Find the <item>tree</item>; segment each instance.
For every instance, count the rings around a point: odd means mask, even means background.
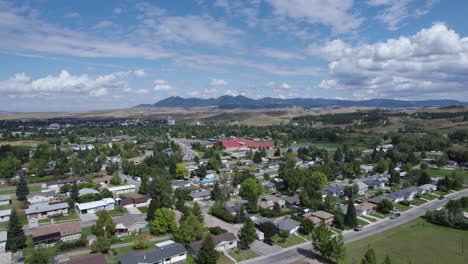
[[[301,222],[301,226],[300,227],[299,232],[304,235],[308,235],[312,232],[314,227],[314,223],[308,218],[304,218]]]
[[[263,189],[261,185],[256,179],[252,178],[248,178],[241,183],[241,189],[240,196],[248,201],[248,205],[250,210],[254,209],[255,210],[257,205],[257,201],[260,194],[262,193]]]
[[[240,230],[239,229],[238,235],[240,242],[246,246],[250,246],[255,240],[256,238],[256,231],[255,226],[253,222],[250,218],[246,218],[244,223]]]
[[[391,201],[387,199],[384,199],[380,201],[377,206],[377,211],[382,212],[380,213],[386,214],[390,213],[390,212],[393,208],[394,207],[392,202]]]
[[[356,184],[351,185],[353,186],[345,186],[344,190],[344,194],[349,200],[353,200],[356,195],[357,195],[359,190],[359,186]]]
[[[278,230],[275,224],[271,222],[264,222],[260,224],[259,223],[258,229],[263,233],[265,238],[269,238],[277,234],[278,232]]]
[[[160,208],[155,211],[154,215],[154,219],[151,223],[150,229],[152,234],[164,234],[168,232],[172,232],[176,231],[177,227],[175,216],[174,212],[170,209],[166,208]]]
[[[340,233],[333,238],[333,233],[322,221],[314,230],[312,233],[312,242],[314,249],[318,251],[323,257],[330,259],[338,263],[343,262],[345,254],[345,249],[342,235]]]
[[[111,179],[110,183],[113,185],[121,185],[122,181],[122,179],[116,174],[114,174]]]
[[[50,260],[52,256],[47,250],[42,248],[39,248],[32,251],[32,255],[28,258],[26,259],[26,263],[31,264],[46,264],[51,263]]]
[[[275,158],[276,157],[280,157],[281,156],[281,152],[279,147],[278,146],[274,153]]]
[[[203,217],[201,209],[198,203],[196,201],[193,205],[193,207],[191,209],[191,214],[192,214],[197,217],[197,219],[201,222],[205,221],[204,220],[204,217]]]
[[[111,244],[111,238],[103,237],[98,237],[96,241],[91,245],[91,252],[93,253],[97,252],[106,253],[110,250]]]
[[[239,223],[243,222],[246,217],[245,213],[244,206],[240,206],[239,208],[240,209],[236,211],[235,220],[233,220],[237,223]]]
[[[189,175],[189,171],[187,167],[186,167],[184,163],[177,163],[176,166],[176,176],[179,178],[183,178]]]
[[[148,192],[148,176],[144,175],[142,175],[141,178],[141,182],[138,192],[140,194],[147,194]]]
[[[341,162],[343,159],[343,155],[340,148],[338,147],[335,152],[334,155],[334,161],[339,162]]]
[[[162,208],[162,204],[161,201],[154,199],[152,199],[148,207],[146,220],[148,221],[152,221],[154,218],[155,213],[157,209]]]
[[[77,202],[79,198],[79,191],[78,186],[76,181],[74,181],[71,188],[70,197],[73,202]]]
[[[279,204],[275,202],[273,207],[273,211],[276,213],[280,213],[281,212],[281,208]]]
[[[173,188],[172,190],[171,184],[171,180],[170,176],[166,174],[165,176],[161,171],[161,175],[155,176],[152,181],[149,188],[149,194],[153,200],[159,200],[161,204],[161,207],[164,207],[171,208],[173,203],[172,196]]]
[[[389,255],[386,255],[384,260],[383,264],[391,264],[392,263],[391,259]]]
[[[174,237],[176,241],[185,245],[187,245],[192,242],[202,239],[205,229],[204,225],[198,220],[196,216],[190,214],[187,218],[182,221],[178,230],[174,233]]]
[[[254,156],[252,160],[254,163],[258,163],[257,164],[262,162],[262,157],[260,152],[256,151],[254,154]]]
[[[109,212],[106,210],[102,210],[97,213],[98,218],[95,225],[93,229],[94,233],[97,237],[110,237],[115,233],[116,225],[113,221],[111,216]]]
[[[418,184],[419,186],[422,185],[427,184],[432,182],[431,178],[427,172],[426,171],[422,171],[418,180]]]
[[[348,205],[348,206],[344,221],[346,225],[353,228],[357,226],[357,219],[356,210],[353,202],[351,200]]]
[[[143,235],[139,235],[137,239],[133,241],[133,249],[137,250],[141,250],[148,249],[150,246],[151,245],[148,237]]]
[[[371,248],[369,248],[366,252],[362,260],[361,259],[361,264],[377,264],[376,256],[375,251]]]
[[[224,192],[220,185],[219,181],[216,181],[213,187],[211,194],[212,199],[216,201],[217,200],[226,200],[226,195],[225,197]]]
[[[14,208],[11,214],[7,227],[8,232],[7,237],[6,248],[12,251],[12,252],[16,252],[19,249],[25,248],[26,246],[26,238],[23,230],[23,226],[18,216],[17,212]]]
[[[16,187],[16,195],[18,200],[22,201],[26,200],[26,196],[30,193],[28,185],[28,183],[25,177],[20,177],[20,179]]]
[[[216,250],[214,242],[212,237],[209,233],[205,238],[203,242],[199,252],[198,253],[196,262],[199,264],[216,264],[219,257],[220,257],[220,253]]]

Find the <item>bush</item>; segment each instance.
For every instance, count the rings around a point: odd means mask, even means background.
[[[468,229],[468,219],[464,218],[463,214],[454,214],[450,213],[447,209],[441,209],[443,210],[435,211],[427,211],[424,217],[430,222],[439,225],[446,226],[454,228],[463,229]]]
[[[103,237],[98,237],[96,241],[92,244],[91,248],[91,252],[93,253],[98,252],[104,253],[104,254],[108,252],[111,246],[111,239]]]
[[[135,241],[134,239],[133,245],[133,249],[138,250],[148,249],[150,246],[150,242],[148,237],[146,236],[140,235]]]
[[[79,239],[79,240],[68,242],[66,242],[59,244],[58,249],[61,251],[65,251],[73,249],[82,247],[86,247],[87,243],[85,239]]]
[[[210,227],[209,230],[210,233],[215,236],[220,234],[225,233],[228,231],[218,226],[215,227]]]
[[[400,201],[399,204],[406,206],[410,206],[410,202],[406,200],[402,201]]]
[[[388,214],[393,209],[393,205],[391,201],[387,199],[384,199],[378,203],[377,207],[377,211],[384,214]]]
[[[219,206],[215,206],[211,208],[211,213],[212,215],[221,219],[227,222],[231,223],[235,223],[235,216],[234,216],[223,207]]]

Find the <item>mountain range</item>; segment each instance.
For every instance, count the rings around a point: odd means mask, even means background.
[[[322,99],[318,98],[300,98],[284,99],[268,97],[257,99],[253,99],[243,96],[229,96],[225,95],[217,98],[184,98],[176,96],[170,97],[159,101],[154,104],[143,104],[134,107],[137,108],[146,108],[150,107],[167,108],[213,107],[217,107],[221,109],[254,109],[277,108],[300,107],[308,108],[325,107],[371,107],[394,108],[421,107],[439,107],[453,105],[460,105],[467,106],[468,102],[463,102],[455,100],[442,99],[438,100],[430,100],[412,101],[388,99],[374,99],[357,101],[353,100]]]

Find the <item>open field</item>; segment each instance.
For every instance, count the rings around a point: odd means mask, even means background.
[[[392,258],[392,263],[407,263],[411,259],[415,264],[424,263],[450,263],[452,264],[468,262],[468,242],[468,231],[455,229],[431,224],[421,218],[412,221],[390,230],[384,232],[346,245],[347,251],[346,263],[358,263],[369,247],[373,248],[376,252],[379,263],[383,262],[386,253]],[[464,241],[464,256],[462,256],[462,238]]]
[[[426,171],[429,175],[431,177],[443,177],[452,175],[452,173],[455,173],[457,175],[462,175],[466,182],[468,179],[468,171],[453,170],[443,169],[431,168],[427,168]]]
[[[3,145],[20,146],[35,147],[40,144],[47,143],[46,141],[27,140],[26,140],[22,140],[18,141],[0,141],[0,146]]]

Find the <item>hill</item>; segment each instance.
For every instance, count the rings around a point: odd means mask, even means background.
[[[358,101],[352,100],[346,100],[306,98],[302,98],[284,99],[268,97],[256,100],[243,96],[223,96],[216,98],[184,98],[176,96],[161,100],[152,105],[139,105],[134,108],[146,108],[150,107],[167,108],[211,107],[217,107],[221,109],[259,109],[278,108],[301,107],[307,108],[328,107],[379,107],[386,108],[439,107],[459,105],[468,105],[468,103],[455,100],[448,100],[444,99],[438,100],[431,100],[413,101],[386,99],[375,99]]]

